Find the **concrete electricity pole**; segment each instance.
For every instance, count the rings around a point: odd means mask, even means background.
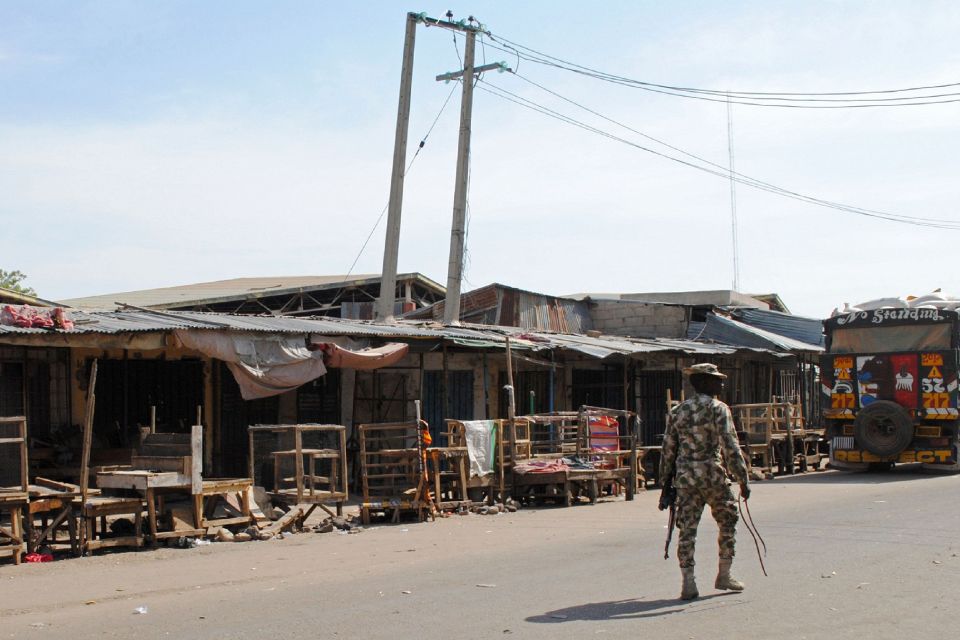
[[[401,76],[400,91],[388,212],[387,228],[384,252],[380,295],[375,308],[375,319],[380,320],[389,320],[393,318],[396,295],[396,283],[406,152],[410,107],[416,29],[419,17],[411,12],[407,17]]]
[[[459,323],[460,311],[460,296],[463,268],[466,206],[469,172],[469,155],[471,136],[472,104],[473,91],[475,40],[476,33],[472,30],[466,32],[466,38],[462,84],[462,96],[456,177],[446,293],[443,322],[448,325]]]
[[[402,201],[414,55],[415,31],[418,23],[445,28],[466,33],[464,70],[437,76],[437,80],[463,79],[459,142],[453,217],[444,322],[450,324],[459,321],[460,294],[463,266],[467,190],[468,184],[473,84],[474,75],[491,70],[508,71],[504,62],[474,67],[476,33],[483,27],[472,18],[456,22],[439,20],[420,14],[409,13],[407,19],[390,194],[380,296],[377,301],[375,317],[378,321],[392,319],[396,293],[396,278]]]

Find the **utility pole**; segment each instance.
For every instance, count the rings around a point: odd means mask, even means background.
[[[390,320],[394,315],[401,215],[410,106],[416,29],[418,21],[417,14],[409,13],[407,17],[401,76],[400,90],[388,213],[387,227],[382,270],[380,292],[375,311],[375,319],[380,320]]]
[[[460,311],[460,298],[463,267],[466,209],[466,202],[469,174],[469,156],[471,136],[472,104],[474,76],[475,31],[469,29],[466,33],[462,82],[462,96],[456,177],[449,259],[443,322],[447,325],[459,323]]]

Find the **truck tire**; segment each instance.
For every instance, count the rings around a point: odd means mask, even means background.
[[[913,437],[914,431],[912,419],[904,408],[892,401],[878,400],[859,411],[854,423],[854,434],[858,443],[869,452],[880,457],[889,457],[897,455],[909,445]]]

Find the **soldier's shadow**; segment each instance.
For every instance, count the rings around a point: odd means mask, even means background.
[[[712,609],[718,606],[727,606],[744,603],[742,600],[734,600],[709,602],[712,600],[736,594],[731,592],[706,595],[691,601],[685,601],[678,599],[665,599],[651,600],[635,599],[590,603],[553,610],[540,615],[530,616],[524,619],[528,622],[539,623],[560,623],[574,621],[593,621],[646,618],[665,616],[683,612],[688,613]]]

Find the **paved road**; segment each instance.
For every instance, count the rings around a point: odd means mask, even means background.
[[[907,469],[886,475],[849,475],[826,472],[756,484],[750,505],[768,545],[768,577],[763,577],[748,535],[741,527],[736,574],[748,584],[745,593],[720,595],[711,588],[715,569],[715,528],[708,516],[703,522],[697,555],[702,598],[688,604],[678,600],[679,574],[675,559],[661,559],[665,520],[656,509],[657,492],[642,493],[636,501],[527,510],[509,515],[453,517],[433,523],[373,527],[357,535],[305,534],[283,540],[117,554],[38,565],[0,568],[0,637],[27,638],[272,638],[637,638],[893,638],[955,635],[952,597],[960,579],[960,477],[937,477]]]

